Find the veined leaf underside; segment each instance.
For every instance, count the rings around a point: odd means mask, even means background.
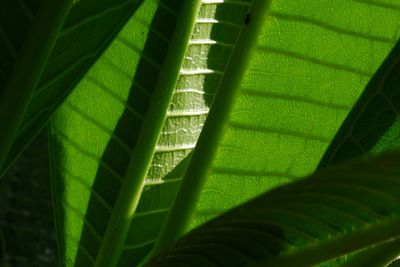
[[[138,244],[130,248],[138,251],[145,250],[150,251],[156,241],[165,219],[185,172],[194,148],[206,118],[214,96],[223,76],[231,55],[240,30],[244,25],[244,18],[248,11],[250,1],[229,2],[221,3],[213,1],[203,1],[187,50],[184,62],[177,83],[172,101],[168,111],[163,131],[160,136],[157,150],[147,177],[145,189],[138,209],[137,219],[133,223],[130,239]],[[145,239],[140,244],[141,230],[148,220],[157,222],[152,229],[154,234],[152,239]],[[148,203],[153,202],[158,199],[151,211],[144,213],[145,217],[140,215],[142,209],[147,209]]]

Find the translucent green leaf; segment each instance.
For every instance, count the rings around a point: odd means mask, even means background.
[[[399,118],[400,102],[400,40],[394,49],[388,56],[384,63],[376,73],[369,83],[362,95],[334,138],[319,165],[320,168],[358,156],[367,153],[377,153],[386,151],[400,145],[400,122]]]
[[[265,21],[262,32],[258,39],[257,48],[250,62],[236,99],[224,99],[234,103],[225,131],[209,173],[210,177],[204,189],[192,225],[198,225],[224,210],[251,198],[258,194],[275,187],[295,180],[314,171],[323,154],[336,132],[362,91],[400,36],[398,29],[400,13],[398,8],[369,1],[283,1],[277,0],[271,2],[271,14]],[[211,126],[206,135],[212,135],[213,130]]]
[[[154,266],[272,266],[310,266],[361,248],[400,236],[399,224],[400,220],[400,153],[396,152],[375,158],[365,158],[319,172],[306,179],[276,188],[224,214],[189,233],[173,246],[162,253],[146,266]]]
[[[133,1],[121,0],[114,1],[106,0],[97,1],[89,0],[76,2],[70,10],[60,33],[56,36],[57,40],[48,61],[44,61],[45,65],[41,66],[33,66],[26,62],[28,72],[20,74],[26,78],[34,74],[37,68],[44,68],[33,85],[34,91],[11,150],[3,168],[3,172],[27,145],[45,124],[55,110],[79,81],[88,69],[96,60],[112,40],[142,1],[138,0]],[[9,78],[16,70],[15,66],[21,65],[21,47],[26,41],[26,36],[30,34],[31,25],[40,19],[38,12],[40,4],[44,10],[47,1],[31,0],[7,0],[1,6],[0,21],[0,92],[3,92]],[[39,28],[46,33],[52,27],[51,23],[42,23]],[[46,9],[45,14],[53,12]],[[2,122],[4,128],[8,122]],[[39,45],[42,40],[38,40]],[[69,2],[64,0],[60,2]]]
[[[251,1],[220,1],[204,0],[198,12],[189,4],[179,12],[179,1],[146,2],[85,77],[57,114],[53,123],[53,157],[55,185],[54,191],[58,212],[57,220],[61,245],[61,253],[66,265],[93,266],[135,265],[142,261],[154,244],[182,178],[212,176],[203,192],[193,225],[199,224],[223,211],[264,191],[312,172],[333,136],[362,90],[398,38],[397,24],[400,14],[394,6],[360,1],[272,1],[272,11],[264,22],[261,15],[269,2]],[[191,154],[216,89],[221,96],[214,101],[214,119],[208,119],[202,136],[205,141],[198,143],[191,160]],[[200,193],[202,186],[189,189],[182,187],[182,194],[190,195],[193,190]],[[250,48],[256,45],[256,49],[247,69]],[[189,40],[188,28],[197,19]],[[186,202],[192,208],[197,203],[188,198]],[[191,209],[181,209],[182,214],[191,214]],[[263,31],[259,36],[255,34],[261,26]],[[189,160],[193,167],[185,171]],[[184,17],[189,21],[176,23]],[[258,11],[256,5],[265,5]],[[239,82],[246,70],[244,81]],[[227,108],[233,104],[233,111]]]

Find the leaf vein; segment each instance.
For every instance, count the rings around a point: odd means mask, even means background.
[[[78,216],[82,221],[94,235],[98,242],[101,242],[102,239],[100,235],[95,229],[92,224],[88,221],[86,217],[80,210],[69,203],[65,200],[59,199],[59,200],[62,205],[70,210]]]
[[[334,69],[344,71],[358,75],[362,76],[371,77],[372,73],[359,69],[350,66],[334,63],[317,58],[314,58],[309,56],[303,55],[299,53],[286,50],[278,48],[265,46],[258,46],[257,49],[264,52],[277,54],[283,56],[296,59],[307,62],[313,64],[315,64]]]
[[[4,41],[5,45],[9,51],[14,60],[18,57],[18,54],[16,49],[9,38],[2,25],[0,23],[0,35]]]
[[[305,134],[300,132],[296,132],[291,130],[285,129],[279,129],[268,127],[264,127],[252,125],[249,125],[237,122],[232,122],[233,121],[229,122],[229,124],[232,128],[237,129],[248,131],[252,131],[270,134],[276,134],[289,136],[296,137],[301,139],[317,141],[323,143],[329,143],[330,139],[325,137],[310,135]]]
[[[73,180],[79,183],[80,184],[96,197],[111,215],[112,209],[112,208],[102,196],[82,178],[74,174],[70,171],[65,168],[56,168],[61,171],[71,178]]]
[[[59,131],[58,130],[55,134],[69,144],[70,146],[83,155],[93,160],[109,171],[112,175],[116,179],[121,182],[123,179],[115,170],[100,158],[95,155],[91,152],[88,151],[80,145],[76,143],[69,137],[63,133]]]
[[[391,9],[396,11],[400,11],[400,6],[393,4],[392,4],[377,0],[353,0],[351,1],[358,2],[364,4],[372,5],[383,8]]]
[[[355,31],[343,28],[318,20],[312,18],[299,15],[286,14],[277,12],[271,12],[271,16],[279,19],[288,20],[310,24],[332,31],[342,34],[349,35],[351,36],[365,39],[384,43],[388,43],[392,44],[396,42],[397,40],[390,38],[379,36],[370,35],[365,33]]]
[[[117,12],[118,11],[124,8],[129,5],[131,5],[135,2],[128,0],[112,7],[106,9],[98,13],[91,16],[87,17],[76,23],[66,28],[61,31],[58,37],[60,38],[73,32],[77,30],[81,27],[92,22],[101,18],[111,13]]]
[[[151,239],[153,240],[143,241],[145,242],[130,245],[126,245],[124,246],[124,250],[131,250],[141,248],[155,243],[156,239]]]
[[[177,17],[178,15],[178,13],[174,10],[168,6],[162,1],[158,1],[159,7],[163,8],[164,9],[171,14]]]
[[[212,167],[211,171],[214,173],[220,174],[235,175],[245,176],[266,177],[272,177],[287,178],[291,180],[296,178],[298,177],[285,172],[272,171],[262,170],[251,170],[239,169],[223,167]]]
[[[308,98],[301,96],[288,95],[286,94],[274,92],[268,92],[255,90],[251,89],[243,88],[241,90],[243,94],[252,96],[263,97],[272,98],[282,100],[295,101],[313,105],[318,106],[325,107],[333,109],[348,111],[352,106],[350,105],[331,103],[325,102],[319,100]]]

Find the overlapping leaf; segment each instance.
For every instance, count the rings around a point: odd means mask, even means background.
[[[400,144],[399,112],[400,108],[400,40],[392,52],[388,55],[387,59],[371,80],[350,114],[348,116],[326,152],[320,164],[320,168],[359,156],[365,153],[377,153],[386,151],[392,149]]]
[[[400,221],[400,153],[396,152],[375,158],[366,158],[320,172],[308,178],[280,187],[262,195],[251,201],[232,210],[191,232],[170,248],[154,259],[146,266],[230,266],[281,266],[310,266],[376,243],[400,237],[398,225]]]
[[[58,220],[61,239],[65,240],[61,250],[67,265],[74,263],[90,267],[97,259],[100,263],[101,247],[107,232],[113,230],[110,218],[130,217],[132,223],[120,252],[119,266],[134,265],[141,261],[153,245],[177,190],[179,183],[208,111],[214,92],[221,78],[248,8],[247,4],[222,3],[211,1],[204,1],[192,19],[197,19],[189,42],[177,44],[187,53],[181,67],[178,60],[173,60],[174,66],[166,64],[164,59],[172,56],[168,49],[174,41],[172,37],[177,17],[188,12],[179,10],[182,1],[160,1],[157,6],[155,1],[147,1],[139,10],[105,53],[88,73],[56,115],[53,124],[53,150],[56,182],[55,197],[59,209]],[[117,209],[115,203],[122,195],[127,196],[123,184],[142,179],[136,170],[127,170],[130,160],[137,164],[146,163],[145,157],[150,154],[153,160],[149,163],[143,186],[137,183],[138,191],[128,197],[141,198],[138,207],[127,214]],[[168,101],[168,86],[161,83],[163,72],[176,67],[180,76],[170,78],[172,85],[176,84],[174,94],[166,109],[156,116],[149,106]],[[164,112],[166,118],[163,128],[159,130],[148,127]],[[148,135],[154,136],[159,143],[139,143],[139,138]],[[125,200],[129,205],[132,200]],[[119,229],[113,234],[118,235]]]
[[[21,128],[2,171],[7,168],[10,164],[29,143],[43,126],[50,116],[82,77],[87,70],[97,59],[141,2],[140,0],[130,1],[124,0],[112,1],[108,0],[96,1],[86,1],[78,1],[71,9],[62,31],[57,38],[56,44],[48,62],[24,119]],[[36,18],[36,14],[42,1],[27,0],[9,1],[1,3],[0,24],[0,92],[3,88],[15,65],[19,64],[18,60],[19,52],[29,32],[30,26]],[[41,25],[46,28],[52,25]]]
[[[212,100],[214,90],[218,87],[239,31],[248,23],[253,23],[251,14],[246,15],[252,1],[203,1],[179,78],[169,80],[165,88],[176,82],[176,90],[168,110],[164,110],[167,120],[161,132],[150,127],[154,118],[159,122],[163,115],[149,112],[149,107],[168,102],[168,89],[163,95],[161,81],[165,82],[163,75],[169,68],[180,67],[179,59],[172,61],[175,65],[164,65],[172,34],[179,12],[180,1],[160,1],[158,6],[153,1],[148,1],[94,67],[79,84],[77,90],[57,114],[53,128],[55,178],[60,179],[54,191],[59,210],[58,225],[62,255],[66,265],[91,266],[105,257],[103,252],[113,245],[111,237],[121,229],[115,227],[114,220],[132,220],[122,248],[117,247],[119,266],[131,265],[140,262],[153,245],[176,191]],[[228,208],[265,190],[312,171],[335,132],[360,92],[398,37],[396,22],[399,18],[399,13],[394,4],[382,5],[360,1],[309,1],[305,4],[273,0],[272,14],[267,20],[256,51],[241,87],[242,91],[231,116],[227,131],[211,171],[211,180],[204,193],[199,207],[195,224],[200,223]],[[114,207],[120,198],[133,188],[125,185],[135,185],[135,199],[145,186],[137,209],[124,213]],[[130,174],[130,162],[146,162],[150,154],[153,159],[151,164],[144,163],[138,176]],[[145,135],[159,143],[147,147],[142,141]],[[134,205],[132,195],[126,199],[126,205]],[[356,19],[348,14],[357,9]],[[147,177],[142,185],[140,180],[143,175]],[[186,49],[187,44],[181,44],[180,49]],[[378,20],[385,15],[386,21]]]
[[[97,254],[122,183],[124,172],[132,150],[137,140],[138,132],[142,124],[149,102],[149,97],[154,89],[154,82],[159,74],[159,69],[154,67],[153,60],[140,60],[148,36],[152,35],[160,45],[168,45],[169,39],[165,39],[163,32],[156,28],[149,28],[157,6],[155,2],[143,4],[140,9],[128,23],[109,48],[80,83],[74,92],[56,115],[52,125],[54,137],[52,145],[54,158],[52,163],[55,169],[53,175],[56,181],[54,192],[57,208],[59,213],[57,218],[59,235],[64,244],[60,244],[61,253],[65,266],[71,266],[75,264],[82,266],[92,266],[96,260]],[[132,86],[133,71],[138,64],[144,65],[142,74],[137,76]],[[113,134],[114,129],[118,126],[118,120],[125,109],[126,115],[121,117],[121,123],[124,128],[124,132]],[[102,158],[102,154],[106,148],[119,151],[116,155],[110,153],[113,158]],[[155,60],[157,66],[161,65],[165,58],[165,51],[161,50],[163,57]],[[135,87],[131,97],[127,101],[130,87]],[[87,210],[93,213],[86,216]],[[111,138],[112,144],[107,145]],[[80,102],[84,103],[83,107]]]
[[[400,82],[399,78],[400,66],[399,62],[400,58],[400,40],[371,80],[362,95],[357,102],[350,114],[349,114],[325,153],[318,167],[321,168],[362,155],[366,153],[380,153],[394,148],[399,145],[399,114],[398,116],[399,102]],[[377,262],[381,261],[385,262],[389,257],[395,258],[397,249],[388,250],[389,244],[383,248],[379,247],[369,250],[349,261],[348,266],[354,266],[362,261],[366,263],[373,260]]]

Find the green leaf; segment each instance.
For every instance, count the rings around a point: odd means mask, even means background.
[[[400,122],[399,118],[400,102],[400,40],[371,80],[351,112],[346,119],[330,145],[319,165],[320,168],[355,157],[359,156],[365,153],[377,153],[386,151],[392,149],[400,144]]]
[[[151,159],[160,157],[179,162],[185,157],[192,145],[186,147],[180,143],[175,146],[168,138],[171,133],[162,130],[163,124],[193,25],[198,7],[198,2],[164,1],[147,1],[131,19],[104,54],[81,82],[56,115],[53,124],[53,155],[59,156],[53,159],[55,183],[55,196],[58,212],[58,225],[60,240],[62,240],[61,253],[66,265],[97,266],[132,265],[142,260],[151,246],[156,233],[150,230],[158,227],[166,211],[162,206],[172,201],[173,194],[159,194],[159,187],[163,182],[160,172],[171,171],[158,168],[158,164],[151,165]],[[172,107],[168,114],[171,118],[195,114],[197,110],[182,110]],[[145,183],[149,192],[135,213]],[[191,116],[174,122],[183,124],[190,123]],[[192,141],[184,136],[172,134],[172,138],[177,136],[179,141]],[[149,167],[153,165],[150,177],[146,178]],[[176,183],[170,182],[165,187],[176,187]],[[162,132],[161,142],[162,146],[156,144]],[[203,119],[194,116],[194,121]],[[148,198],[153,194],[158,198]],[[137,225],[142,225],[138,232]],[[187,82],[183,77],[181,83]]]
[[[187,178],[198,176],[202,181],[210,173],[211,179],[203,193],[193,224],[198,224],[263,191],[293,180],[313,170],[338,127],[378,66],[397,40],[399,34],[396,30],[399,14],[396,9],[359,1],[303,2],[272,1],[272,13],[265,21],[258,19],[267,8],[257,9],[252,5],[268,5],[245,0],[241,1],[204,1],[198,13],[191,6],[178,11],[178,1],[161,1],[159,7],[149,0],[79,84],[76,90],[57,114],[53,123],[53,141],[54,191],[58,212],[57,219],[62,257],[66,265],[100,266],[135,265],[142,261],[154,244],[183,174]],[[210,140],[197,144],[192,161],[190,156],[214,93],[217,88],[232,90],[227,96],[222,93],[214,103],[214,119],[207,120],[211,126],[205,129],[203,139]],[[177,23],[176,30],[184,29],[183,40],[172,36],[176,18],[184,15],[191,23]],[[190,214],[197,201],[187,199],[189,209],[183,209],[181,214]],[[203,189],[189,184],[190,190],[182,186],[183,195]],[[255,29],[263,27],[257,43],[253,41]],[[247,64],[252,48],[256,43],[257,47],[248,69]],[[198,15],[190,41],[188,30]],[[246,52],[242,59],[237,53],[230,54],[236,49]],[[195,166],[185,170],[189,161]],[[245,78],[241,84],[240,79],[246,69]],[[248,36],[252,39],[247,41],[239,36]],[[180,224],[172,230],[182,231]],[[239,86],[241,90],[238,94],[234,89]],[[228,107],[235,104],[232,113]],[[174,86],[176,91],[170,100]],[[240,34],[249,31],[252,35]]]
[[[0,166],[12,147],[3,170],[41,129],[57,106],[78,83],[77,89],[56,115],[52,125],[54,193],[62,265],[93,266],[136,265],[143,261],[156,240],[183,176],[185,180],[173,209],[163,231],[170,238],[160,237],[161,248],[173,240],[184,230],[209,174],[211,178],[202,196],[193,225],[202,223],[226,209],[267,190],[313,171],[323,152],[365,85],[399,37],[398,25],[400,9],[396,0],[272,1],[226,0],[181,1],[177,0],[148,1],[117,38],[119,30],[142,1],[77,0],[64,23],[72,1],[9,0],[1,4],[0,21]],[[362,145],[361,151],[376,153],[398,144],[397,107],[398,55],[391,55],[388,62],[375,75],[354,111],[359,118],[350,118],[342,129],[346,135],[354,135]],[[354,156],[339,133],[340,149],[332,157],[341,159]],[[0,219],[8,226],[24,225],[6,212],[7,217]],[[204,122],[215,92],[219,89],[210,117]],[[30,174],[32,184],[38,184],[33,169],[23,168]],[[273,7],[267,19],[262,19],[270,1]],[[376,97],[388,97],[393,110]],[[196,149],[192,152],[204,123],[205,129]],[[19,204],[19,199],[6,203],[8,210]],[[389,114],[377,123],[371,123],[371,118]],[[6,231],[7,240],[19,240]],[[104,56],[99,55],[115,40]],[[371,256],[380,250],[370,250]],[[95,66],[85,75],[95,61]]]
[[[398,23],[400,16],[398,9],[380,5],[368,1],[284,1],[276,0],[271,2],[271,13],[264,22],[262,31],[258,39],[256,51],[251,59],[237,96],[233,99],[225,98],[225,102],[234,101],[234,107],[226,124],[226,129],[210,169],[208,182],[204,188],[193,220],[192,227],[200,224],[225,210],[277,186],[291,182],[314,171],[334,135],[362,91],[381,63],[399,38]],[[207,134],[212,135],[212,127]]]
[[[6,1],[5,6],[2,10],[0,24],[0,31],[1,43],[7,47],[0,50],[1,65],[0,70],[0,91],[4,94],[6,83],[12,76],[18,81],[29,82],[29,77],[35,77],[35,81],[31,81],[32,92],[27,99],[29,106],[25,105],[25,111],[11,112],[17,107],[16,102],[3,95],[1,99],[5,103],[12,103],[11,108],[3,105],[6,124],[2,122],[3,127],[9,129],[8,123],[16,121],[10,118],[10,114],[17,116],[23,115],[21,126],[13,136],[14,142],[1,172],[3,172],[43,127],[52,114],[113,39],[118,32],[142,1],[115,0],[117,1],[103,0],[99,1],[91,0],[80,1],[74,4],[65,20],[61,32],[55,34],[56,42],[53,47],[44,47],[44,41],[54,23],[46,22],[40,22],[46,19],[46,15],[55,13],[55,9],[42,1],[17,0],[19,1]],[[32,60],[26,60],[19,54],[28,49],[20,51],[22,44],[26,43],[26,35],[31,35],[36,30],[30,26],[36,24],[45,37],[33,36],[38,48],[42,46],[44,51],[50,55],[48,60],[44,58],[39,67],[34,67]],[[27,44],[32,54],[39,54],[33,45]],[[8,86],[12,92],[17,92],[15,84],[8,82]],[[43,13],[38,13],[38,5],[42,5]],[[17,69],[13,65],[22,68],[22,74]],[[17,93],[17,98],[21,99],[21,93]],[[68,1],[63,0],[58,2],[63,3]]]
[[[140,9],[105,53],[82,81],[57,113],[53,122],[53,139],[57,206],[59,211],[58,218],[60,236],[63,241],[61,253],[68,266],[75,261],[89,267],[96,261],[102,262],[101,253],[107,250],[120,255],[119,265],[135,265],[143,259],[152,247],[172,202],[206,116],[216,88],[220,82],[240,30],[245,26],[244,19],[249,7],[247,2],[223,3],[205,0],[197,11],[187,7],[179,11],[180,1],[161,1],[157,7],[153,1],[147,1]],[[172,35],[177,15],[197,19],[190,40],[179,40]],[[185,58],[181,66],[176,54],[186,51]],[[130,206],[128,211],[119,209],[118,201]],[[117,225],[119,218],[127,218],[123,226]],[[144,168],[139,172],[137,168],[129,168],[130,163]],[[169,91],[175,87],[173,98],[168,100]],[[107,236],[120,238],[118,242],[107,240]],[[168,42],[177,51],[167,51]],[[178,68],[176,74],[167,73],[173,68]],[[188,23],[177,23],[180,30]],[[115,244],[124,241],[122,250]],[[128,227],[130,232],[124,233],[123,227]],[[128,188],[138,192],[127,192]],[[172,44],[179,41],[178,46]]]
[[[45,65],[50,55],[69,10],[73,0],[54,1],[48,0],[43,0],[37,12],[37,16],[33,20],[31,29],[24,40],[24,43],[13,63],[12,69],[6,82],[4,87],[0,91],[0,123],[1,127],[0,136],[0,168],[3,168],[5,162],[14,141],[23,122],[24,117],[35,91],[37,85],[43,72]],[[3,39],[9,38],[2,28],[2,35]],[[16,49],[11,53],[15,56]],[[5,17],[9,17],[12,13]]]
[[[395,152],[374,158],[365,158],[319,172],[306,179],[276,188],[226,213],[191,232],[148,264],[147,266],[272,266],[304,266],[310,266],[368,246],[394,238],[400,237],[400,230],[398,226],[400,222],[400,152]]]
[[[385,61],[371,79],[361,96],[333,139],[319,164],[318,169],[359,156],[366,153],[380,153],[392,149],[400,144],[399,118],[400,98],[399,90],[400,86],[400,40],[387,57]],[[393,250],[377,247],[362,253],[353,260],[349,260],[349,267],[361,261],[367,262],[371,255],[375,255],[374,260],[378,261],[392,257],[393,259]]]
[[[198,194],[202,191],[199,203],[196,208],[191,227],[198,225],[227,209],[239,204],[279,185],[294,181],[314,170],[333,136],[367,82],[397,40],[391,36],[398,36],[396,21],[400,14],[387,9],[353,2],[342,5],[330,2],[318,3],[312,1],[306,4],[296,2],[272,1],[271,12],[264,22],[262,31],[258,38],[257,47],[248,67],[238,93],[228,93],[228,89],[214,100],[214,105],[193,155],[193,159],[189,167],[162,234],[161,248],[175,239],[184,231],[184,225],[189,222],[198,198]],[[372,8],[376,14],[386,15],[393,24],[376,26],[374,33],[365,33],[371,23],[369,14]],[[349,12],[354,13],[355,9],[360,16],[356,24],[345,27]],[[224,77],[227,81],[236,79],[236,74],[229,77]],[[233,110],[225,109],[233,103]],[[220,113],[229,113],[229,119]]]

